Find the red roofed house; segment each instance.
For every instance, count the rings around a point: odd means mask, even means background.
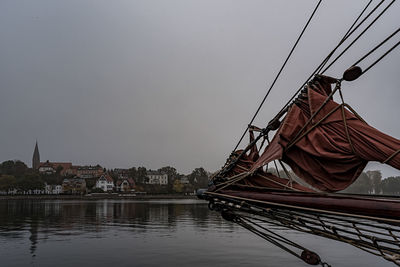
[[[95,188],[96,187],[101,189],[105,192],[108,192],[113,191],[114,186],[114,182],[111,176],[107,173],[106,173],[102,175],[101,175],[99,179],[97,179]]]
[[[99,165],[95,165],[97,166],[77,166],[76,172],[77,172],[76,174],[78,177],[87,179],[88,178],[96,178],[101,177],[104,173],[103,168]]]
[[[122,192],[130,192],[135,191],[135,183],[133,179],[131,178],[119,178],[116,185],[117,191]]]
[[[86,193],[86,182],[84,179],[76,177],[72,178],[67,178],[63,180],[62,187],[62,193],[67,194],[82,194],[82,195]]]
[[[39,166],[39,172],[47,174],[51,174],[56,173],[56,172],[60,167],[60,175],[65,176],[67,175],[72,168],[72,163],[68,162],[51,162],[47,161],[45,162],[41,162]]]

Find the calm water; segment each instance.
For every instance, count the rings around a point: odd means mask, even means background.
[[[209,211],[204,201],[190,200],[150,201],[134,201],[102,200],[100,201],[0,201],[0,266],[99,266],[231,266],[309,266],[234,224],[224,221],[217,213]],[[384,260],[358,250],[348,245],[281,229],[275,229],[282,234],[317,252],[323,260],[334,266],[394,266]]]

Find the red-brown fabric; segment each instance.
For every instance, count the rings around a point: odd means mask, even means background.
[[[323,103],[331,91],[331,85],[323,78],[318,82],[314,82],[312,86],[309,86],[307,96],[296,105],[292,106],[276,135],[260,157],[249,170],[254,171],[275,159],[281,159],[290,166],[297,175],[312,186],[323,191],[337,191],[342,190],[349,186],[361,173],[368,161],[376,161],[383,162],[400,148],[400,140],[387,135],[361,121],[350,112],[345,109],[345,113],[350,139],[356,152],[354,154],[346,134],[341,108],[338,109],[293,146],[286,149],[299,131],[306,123],[310,117]],[[327,104],[316,116],[313,120],[313,125],[339,105],[331,99]],[[400,153],[386,163],[400,170]],[[312,127],[311,123],[306,130]]]
[[[278,177],[272,174],[259,169],[237,182],[237,184],[242,185],[254,187],[262,187],[278,189],[283,189],[281,190],[290,189],[288,186],[289,180],[287,179]],[[253,146],[248,153],[243,154],[238,160],[237,158],[244,150],[238,150],[234,152],[230,159],[232,161],[237,160],[236,164],[229,172],[225,174],[225,177],[232,177],[241,173],[248,172],[255,162],[259,157],[257,146]],[[292,181],[291,188],[302,191],[309,192],[314,192],[314,190],[301,185],[294,181]],[[249,130],[250,143],[255,140],[253,130]]]
[[[288,189],[293,188],[300,191],[307,192],[313,192],[315,191],[297,183],[296,181],[292,181],[291,187],[288,186],[289,181],[288,179],[282,178],[276,176],[271,173],[266,172],[261,169],[257,169],[254,173],[250,174],[236,183],[236,184],[254,187],[262,187],[285,190]],[[248,172],[254,164],[258,157],[258,150],[253,151],[251,150],[249,154],[243,154],[237,161],[235,165],[229,172],[225,174],[225,177],[232,177],[241,173]],[[236,150],[231,157],[232,161],[236,159],[244,150]],[[250,142],[254,141],[254,137],[250,132]]]
[[[254,162],[259,159],[259,153],[256,143],[255,145],[251,147],[249,155],[249,159]],[[255,139],[253,130],[249,129],[249,130],[250,143],[252,143]]]
[[[252,161],[247,154],[243,154],[240,159],[238,159],[235,165],[226,175],[226,177],[231,177],[238,174],[248,171],[254,163],[256,161]],[[231,159],[232,161],[236,159],[243,151],[244,150],[236,150],[231,157]]]

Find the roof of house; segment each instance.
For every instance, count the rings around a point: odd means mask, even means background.
[[[105,179],[109,182],[114,182],[114,181],[111,176],[107,173],[106,173],[102,175],[101,175],[99,179]]]
[[[51,167],[55,169],[57,169],[60,165],[64,171],[65,170],[72,168],[72,163],[68,162],[51,162],[47,161],[45,162],[41,162],[39,166],[42,167]]]
[[[53,169],[53,167],[52,163],[51,163],[47,161],[45,162],[41,162],[39,165],[39,167],[52,167]]]
[[[123,179],[118,179],[117,184],[117,186],[119,186],[125,181],[127,181],[131,187],[135,186],[135,183],[133,179],[131,178],[121,178]]]
[[[164,173],[156,171],[154,171],[150,170],[145,173],[148,175],[164,175]]]
[[[90,166],[76,166],[78,170],[99,170],[102,169],[100,170],[104,169],[99,165],[94,166],[88,165]]]
[[[66,183],[77,182],[86,183],[85,179],[77,177],[73,177],[75,178],[67,178],[63,179],[63,184]]]

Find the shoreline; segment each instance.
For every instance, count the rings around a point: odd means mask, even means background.
[[[139,200],[152,200],[161,199],[159,200],[166,199],[197,199],[196,195],[177,195],[173,194],[139,195],[134,196],[130,195],[119,195],[115,194],[115,195],[111,194],[99,195],[94,195],[0,195],[0,201],[5,200],[94,200],[111,199],[115,199],[122,200],[120,199]]]

